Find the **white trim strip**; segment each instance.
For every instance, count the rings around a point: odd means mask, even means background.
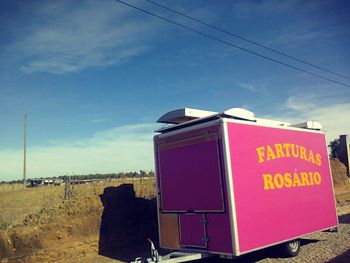
[[[160,218],[160,199],[158,183],[160,184],[160,182],[158,182],[158,173],[159,167],[157,161],[158,160],[159,162],[159,159],[157,157],[157,153],[158,151],[156,143],[156,136],[154,136],[153,140],[154,154],[155,172],[156,190],[157,209],[158,230],[158,234],[159,242],[160,246],[162,243],[161,237]]]
[[[240,256],[238,237],[237,219],[234,195],[233,181],[231,165],[230,151],[229,142],[228,132],[226,119],[222,119],[222,131],[223,137],[222,135],[224,157],[226,176],[226,180],[228,200],[230,220],[231,231],[231,235],[233,248],[233,254],[236,256]]]
[[[221,119],[228,123],[235,123],[249,125],[265,127],[279,129],[289,130],[301,132],[307,132],[312,133],[325,134],[323,131],[313,130],[301,128],[286,126],[273,126],[262,123],[256,122],[252,122],[239,120],[226,118],[223,118]]]
[[[330,161],[328,157],[328,165],[329,169],[328,167],[330,173],[330,177],[332,189],[333,198],[335,211],[336,214],[337,226],[339,225],[339,221],[337,211],[336,199],[334,191],[334,189],[333,176],[330,164]],[[325,135],[324,139],[325,137],[325,145],[327,145],[327,140]],[[327,150],[326,148],[326,151],[328,154]]]

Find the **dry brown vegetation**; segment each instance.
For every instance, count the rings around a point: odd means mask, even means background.
[[[331,159],[330,164],[332,172],[335,194],[337,205],[338,215],[350,214],[350,179],[346,174],[346,168],[344,164],[342,163],[337,159]]]
[[[14,184],[10,185],[0,185],[0,229],[7,229],[8,226],[19,224],[28,215],[39,212],[43,208],[51,208],[64,201],[64,186],[46,186],[34,188],[26,188],[21,184]],[[78,185],[72,185],[73,195],[75,199],[90,196],[97,196],[103,193],[104,188],[111,186],[117,186],[130,183],[134,184],[134,188],[137,196],[146,198],[155,197],[154,179],[150,178],[138,179],[123,178],[125,179],[120,179],[106,180],[101,182]]]
[[[64,186],[47,186],[36,188],[26,188],[22,185],[0,185],[0,263],[23,262],[125,262],[136,256],[145,255],[148,251],[147,236],[157,240],[157,223],[155,211],[155,178],[133,179],[123,178],[72,186],[73,197],[69,200],[64,200]],[[344,165],[337,160],[331,160],[331,164],[339,214],[350,213],[350,186]]]
[[[14,186],[14,189],[0,189],[0,262],[45,262],[49,261],[60,262],[80,262],[81,258],[85,258],[83,262],[88,262],[89,256],[93,263],[102,247],[98,244],[101,240],[100,231],[103,223],[110,224],[106,218],[104,223],[103,215],[107,210],[104,206],[108,205],[110,193],[114,194],[121,186],[133,186],[136,196],[134,198],[131,188],[117,197],[123,202],[125,201],[131,206],[135,206],[135,200],[148,200],[155,197],[155,178],[145,178],[143,179],[120,179],[72,186],[73,197],[69,200],[64,200],[64,186],[47,186],[36,188],[25,188],[21,185]],[[125,205],[117,202],[116,210],[125,210]],[[104,262],[107,258],[100,257],[98,261]],[[105,204],[101,201],[103,196],[107,200]],[[122,218],[122,215],[117,215],[114,219]],[[139,211],[146,208],[138,206]],[[130,207],[131,212],[134,207]]]
[[[21,223],[26,216],[30,214],[38,212],[41,208],[46,207],[50,207],[55,204],[59,203],[63,201],[63,191],[64,191],[62,187],[52,187],[30,188],[26,188],[20,184],[14,185],[4,185],[0,187],[0,212],[1,210],[0,219],[0,229],[6,229],[11,226]]]

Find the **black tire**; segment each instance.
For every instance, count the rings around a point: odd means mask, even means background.
[[[282,244],[282,248],[283,250],[282,252],[285,257],[294,257],[298,255],[300,251],[300,241],[301,240],[297,239]]]

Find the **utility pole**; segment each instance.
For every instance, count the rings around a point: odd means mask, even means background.
[[[23,168],[23,184],[25,187],[26,183],[26,145],[27,129],[27,113],[25,110],[24,117],[24,151]]]

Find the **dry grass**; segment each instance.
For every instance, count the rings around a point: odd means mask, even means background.
[[[30,188],[26,188],[22,185],[15,185],[14,189],[7,189],[0,191],[0,228],[6,229],[11,226],[21,223],[27,214],[35,213],[44,207],[48,207],[63,200],[64,187],[60,186],[52,187]]]
[[[0,193],[5,191],[9,192],[7,191],[12,191],[22,189],[24,188],[23,184],[0,184]]]
[[[13,185],[4,185],[0,186],[0,229],[4,229],[6,230],[10,227],[21,223],[27,214],[34,214],[38,212],[43,208],[50,209],[58,205],[64,201],[64,186],[46,186],[35,188],[26,188],[20,184]],[[106,187],[114,186],[118,186],[122,184],[130,183],[134,184],[135,193],[137,197],[151,198],[155,197],[155,182],[154,178],[142,178],[140,179],[125,178],[121,179],[106,180],[101,182],[96,182],[88,184],[76,185],[72,185],[73,199],[79,199],[90,196],[95,198],[99,195],[101,195]]]

